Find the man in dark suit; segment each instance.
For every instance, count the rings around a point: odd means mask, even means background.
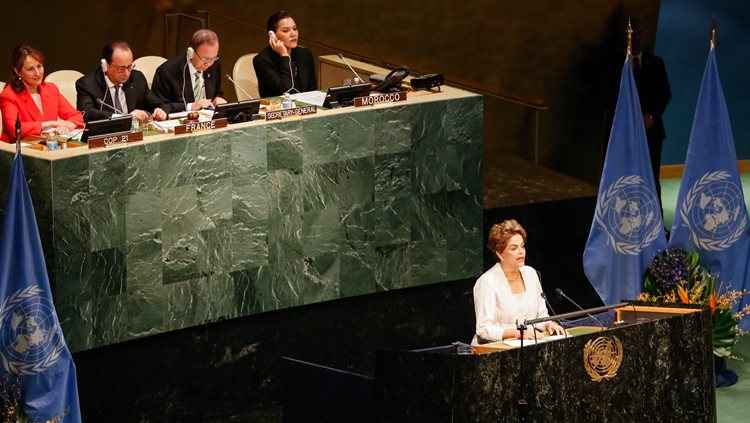
[[[633,26],[632,45],[632,66],[641,104],[653,173],[659,200],[661,203],[661,187],[659,179],[661,162],[662,147],[666,135],[662,116],[671,98],[671,91],[664,63],[661,58],[641,49],[641,31],[637,23]]]
[[[143,122],[148,120],[152,113],[155,120],[164,120],[171,109],[157,96],[149,89],[145,76],[133,67],[133,54],[128,44],[123,41],[115,41],[105,46],[102,51],[101,66],[94,71],[82,77],[76,81],[77,98],[77,109],[83,112],[87,121],[110,118],[114,114],[131,114]]]
[[[219,60],[219,40],[216,33],[207,29],[201,29],[194,33],[186,53],[170,59],[157,68],[152,86],[153,91],[169,104],[172,111],[197,110],[205,108],[212,108],[216,105],[226,103],[221,88],[221,79],[222,75]]]

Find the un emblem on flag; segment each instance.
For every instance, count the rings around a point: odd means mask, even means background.
[[[747,217],[743,210],[741,189],[731,181],[731,174],[723,169],[705,174],[694,183],[686,195],[680,210],[681,218],[687,225],[690,231],[692,242],[698,247],[707,251],[722,251],[732,246],[746,230],[748,223]]]
[[[619,178],[612,184],[599,196],[595,216],[595,220],[604,230],[608,236],[608,242],[617,253],[631,255],[637,255],[657,239],[661,226],[661,213],[659,204],[653,191],[647,187],[640,175],[630,175]]]
[[[42,296],[42,292],[38,285],[34,284],[26,288],[15,292],[4,300],[0,306],[0,352],[5,370],[12,374],[21,376],[38,374],[53,366],[59,360],[64,349],[64,343],[58,326],[54,316],[52,304]]]

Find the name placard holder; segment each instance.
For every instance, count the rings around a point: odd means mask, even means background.
[[[265,118],[267,121],[272,120],[277,120],[286,118],[292,116],[302,116],[317,113],[317,106],[304,106],[290,109],[271,111],[266,112]]]
[[[136,132],[124,132],[100,135],[89,137],[87,143],[89,149],[101,148],[143,140],[143,131],[138,131]]]
[[[183,125],[176,126],[174,129],[174,133],[177,135],[196,132],[211,130],[219,128],[224,128],[228,126],[228,120],[225,118],[220,118],[209,121],[201,122],[189,122]]]
[[[386,93],[354,98],[354,106],[356,107],[371,106],[379,104],[392,103],[399,102],[407,100],[407,91],[400,91],[398,92],[390,93]]]

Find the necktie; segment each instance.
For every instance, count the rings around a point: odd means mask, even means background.
[[[196,72],[195,76],[195,80],[193,85],[194,95],[194,100],[196,101],[201,100],[206,98],[205,91],[204,80],[202,76],[202,72]]]
[[[119,84],[114,86],[115,92],[113,99],[114,108],[117,110],[117,113],[125,113],[125,111],[123,110],[119,95],[120,95],[120,86]]]

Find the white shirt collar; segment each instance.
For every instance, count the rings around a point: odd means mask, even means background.
[[[110,80],[106,74],[104,74],[104,76],[105,82],[108,88],[111,89],[116,85]],[[122,84],[119,85],[122,86]]]
[[[193,82],[195,80],[195,76],[198,71],[197,70],[192,63],[188,58],[187,62],[191,79]]]

